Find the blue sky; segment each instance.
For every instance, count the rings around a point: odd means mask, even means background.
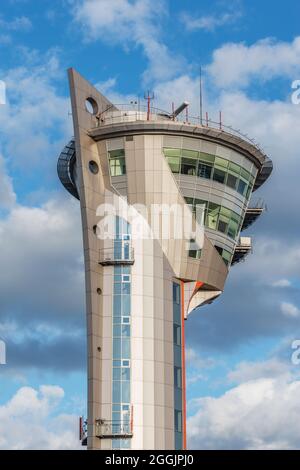
[[[300,429],[295,417],[300,412],[299,367],[291,363],[291,342],[300,337],[300,293],[299,188],[299,143],[300,107],[291,102],[291,83],[300,77],[299,2],[288,0],[282,6],[279,2],[263,1],[223,1],[135,0],[10,0],[0,5],[0,79],[7,84],[7,103],[0,106],[0,265],[0,337],[7,343],[7,365],[0,365],[0,434],[5,430],[0,447],[76,448],[77,416],[85,412],[86,391],[84,286],[79,207],[62,189],[56,175],[57,155],[72,134],[66,68],[74,67],[116,103],[126,102],[150,89],[155,92],[155,106],[169,110],[172,102],[190,101],[192,114],[197,115],[199,98],[198,73],[202,64],[204,80],[204,107],[214,119],[222,108],[225,123],[241,129],[256,139],[274,161],[274,172],[270,180],[252,197],[265,199],[269,210],[247,232],[254,237],[254,252],[244,263],[232,268],[224,293],[219,300],[193,314],[187,321],[189,445],[195,448],[293,448],[299,446],[295,438]],[[21,430],[27,415],[32,417],[30,427],[41,437],[37,441]],[[16,419],[21,431],[15,433]]]

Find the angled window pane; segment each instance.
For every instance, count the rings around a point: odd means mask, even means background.
[[[220,213],[223,216],[228,218],[228,220],[231,216],[232,212],[230,209],[226,208],[223,206],[221,206]]]
[[[219,246],[215,245],[215,248],[220,255],[221,256],[222,256],[223,248]]]
[[[125,156],[125,150],[123,149],[119,149],[115,150],[109,151],[109,157],[112,158],[120,157]]]
[[[230,173],[228,173],[227,178],[227,186],[235,190],[236,190],[237,186],[238,178]]]
[[[165,156],[170,157],[180,157],[181,155],[181,150],[176,148],[165,148],[163,149]]]
[[[238,165],[232,162],[230,162],[229,165],[229,170],[237,175],[239,175],[241,170],[241,167]]]
[[[208,179],[210,179],[212,174],[212,166],[206,164],[200,161],[199,160],[198,169],[198,177],[202,177]]]
[[[188,158],[182,158],[181,170],[181,174],[192,175],[196,175],[196,172],[197,160],[192,159]]]
[[[219,231],[225,234],[227,233],[228,225],[228,219],[224,217],[220,216],[219,218],[218,227],[218,231]]]
[[[180,156],[173,156],[171,157],[167,157],[167,160],[171,170],[174,173],[180,173],[180,163],[181,161]]]
[[[215,156],[210,154],[208,154],[204,152],[200,152],[199,157],[200,160],[205,162],[209,162],[213,164],[215,160]]]
[[[228,236],[234,239],[236,238],[238,230],[238,223],[236,221],[232,220],[230,220],[228,230]]]
[[[214,168],[213,176],[213,180],[218,182],[222,184],[226,183],[225,182],[226,173],[220,169]]]
[[[237,191],[242,195],[245,196],[247,191],[247,183],[241,179],[240,178],[238,185]]]
[[[224,169],[228,168],[228,162],[229,164],[228,160],[222,159],[224,158],[218,157],[216,155],[215,160],[215,167],[219,167]]]
[[[249,181],[250,177],[250,173],[246,170],[242,168],[241,169],[241,173],[240,173],[242,178],[243,178],[247,181]]]
[[[185,157],[186,157],[194,159],[198,159],[199,155],[199,152],[197,151],[192,150],[182,149],[182,156]]]

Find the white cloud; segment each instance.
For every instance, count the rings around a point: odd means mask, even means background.
[[[293,79],[297,79],[300,72],[300,37],[296,37],[292,42],[282,42],[271,39],[267,39],[261,40],[249,46],[243,43],[232,43],[226,44],[214,51],[212,63],[206,68],[216,85],[222,88],[232,87],[239,88],[243,88],[247,86],[251,80],[256,78],[267,81],[276,77],[287,77]]]
[[[74,11],[75,21],[79,22],[82,26],[83,33],[88,40],[99,40],[113,44],[120,44],[125,47],[129,47],[132,45],[142,47],[143,51],[149,62],[149,68],[143,74],[145,81],[153,78],[157,80],[167,79],[178,72],[181,61],[169,52],[168,48],[160,39],[160,23],[161,19],[165,14],[165,3],[161,0],[154,2],[150,0],[79,0]]]
[[[13,188],[13,184],[11,179],[8,175],[5,168],[5,163],[3,158],[0,154],[0,208],[4,209],[8,209],[10,208],[15,204],[16,200],[16,195]]]
[[[57,413],[58,407],[61,403],[64,397],[64,391],[60,386],[41,385],[38,390],[28,387],[23,387],[19,389],[11,399],[4,404],[0,406],[0,449],[7,449],[76,449],[80,448],[77,433],[77,417],[72,415],[60,414]]]
[[[300,423],[298,418],[300,413],[300,382],[281,377],[273,379],[263,378],[243,383],[229,390],[218,398],[207,397],[199,399],[200,409],[194,416],[188,419],[188,448],[199,449],[299,449],[299,443]]]
[[[19,321],[26,322],[35,318],[42,322],[50,318],[43,318],[43,313],[49,315],[54,321],[65,320],[65,315],[71,315],[75,320],[74,313],[79,313],[83,303],[83,296],[84,282],[81,249],[80,213],[78,201],[69,199],[66,195],[62,198],[55,198],[51,199],[41,207],[29,207],[18,205],[14,206],[7,217],[0,221],[0,244],[6,248],[0,252],[0,265],[9,266],[10,270],[3,270],[0,274],[0,291],[2,316],[11,314],[13,310],[15,319],[18,312],[23,312],[19,317]]]
[[[282,288],[289,287],[291,286],[291,282],[287,279],[279,279],[279,280],[272,282],[271,285],[273,287],[277,287]]]
[[[42,58],[36,52],[20,48],[19,52],[23,59],[24,66],[1,71],[1,78],[6,82],[6,105],[0,107],[0,122],[1,148],[4,157],[24,171],[31,172],[33,167],[39,171],[43,168],[49,174],[49,165],[53,166],[53,159],[72,133],[71,122],[68,112],[70,107],[69,100],[63,96],[59,96],[55,87],[55,81],[62,75],[56,52],[51,51]]]
[[[277,358],[272,358],[265,361],[257,362],[249,362],[245,361],[238,364],[236,368],[228,373],[227,377],[229,382],[236,383],[241,383],[259,379],[264,378],[270,378],[277,377],[290,374],[290,364],[287,363]]]
[[[19,17],[16,17],[9,21],[5,20],[4,19],[0,17],[0,27],[7,30],[12,31],[22,31],[26,32],[32,29],[32,25],[31,21],[28,17],[22,16]]]
[[[300,317],[300,310],[298,307],[291,303],[287,302],[282,302],[281,305],[281,311],[285,316],[293,318],[297,318]]]
[[[240,11],[235,11],[233,12],[227,12],[216,15],[204,15],[199,17],[195,17],[195,16],[185,12],[181,14],[181,19],[185,26],[188,31],[193,31],[202,30],[210,32],[215,31],[219,27],[229,24],[233,23],[243,15]]]
[[[195,368],[200,369],[213,367],[216,363],[216,361],[210,358],[201,358],[197,351],[194,349],[189,347],[186,350],[185,356],[187,365],[191,368]]]

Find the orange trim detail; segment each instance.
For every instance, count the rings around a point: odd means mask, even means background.
[[[181,294],[181,324],[182,322],[181,328],[182,336],[181,334],[182,356],[182,420],[183,442],[183,450],[186,450],[187,446],[186,420],[186,378],[185,355],[185,324],[184,326],[185,318],[184,295],[184,282],[180,280]]]
[[[196,294],[196,290],[197,291],[202,287],[204,283],[200,281],[197,281],[195,284],[194,294],[195,292]]]
[[[133,404],[131,407],[131,420],[130,425],[131,433],[133,433]]]

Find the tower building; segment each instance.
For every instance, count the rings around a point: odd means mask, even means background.
[[[223,292],[226,279],[231,266],[244,259],[251,250],[251,239],[240,235],[263,213],[263,207],[249,204],[251,194],[265,182],[272,170],[272,162],[257,145],[239,133],[222,125],[189,118],[180,114],[187,103],[170,113],[133,103],[129,105],[114,105],[73,69],[69,69],[69,78],[74,129],[74,137],[63,150],[58,160],[58,174],[63,185],[80,202],[82,222],[85,269],[88,360],[88,397],[87,444],[89,449],[186,449],[186,404],[184,323],[191,313],[199,315],[198,307],[211,303]]]

